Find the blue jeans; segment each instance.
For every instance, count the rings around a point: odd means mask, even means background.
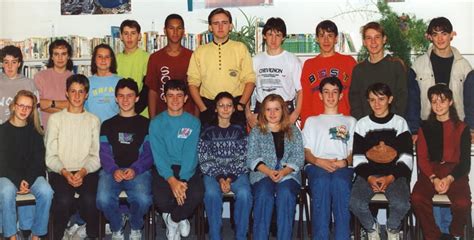
[[[254,205],[253,216],[254,220],[253,229],[253,235],[255,240],[267,240],[269,235],[269,231],[274,205],[276,205],[277,223],[277,239],[292,239],[292,233],[296,204],[296,197],[301,186],[294,180],[290,179],[277,183],[273,182],[269,177],[265,177],[252,185],[252,189],[254,198]]]
[[[323,169],[314,165],[308,165],[305,170],[308,177],[311,194],[311,210],[313,234],[312,239],[317,240],[330,239],[329,225],[331,217],[331,209],[334,216],[335,227],[334,232],[334,240],[343,240],[350,239],[350,218],[349,203],[351,191],[353,174],[353,168],[343,168],[331,173],[330,173]]]
[[[452,219],[452,215],[451,210],[449,206],[445,207],[446,206],[434,206],[433,209],[433,213],[435,220],[435,221],[439,228],[442,233],[450,234],[449,233],[451,232],[449,230]]]
[[[122,219],[119,207],[119,195],[121,191],[125,191],[127,194],[127,201],[130,205],[130,225],[132,230],[139,230],[143,228],[144,222],[144,216],[148,211],[152,203],[151,186],[151,172],[147,171],[139,175],[136,175],[134,179],[128,181],[124,180],[120,182],[116,182],[112,174],[108,174],[103,170],[101,170],[99,176],[98,190],[96,204],[97,204],[97,208],[103,212],[106,218],[110,223],[110,228],[114,233],[122,229]]]
[[[241,174],[235,181],[231,183],[231,190],[235,195],[234,219],[235,225],[235,234],[237,240],[241,240],[246,239],[247,232],[248,230],[249,218],[252,205],[252,198],[250,184],[247,174]],[[206,214],[208,218],[209,228],[209,238],[212,240],[221,240],[222,212],[222,200],[223,194],[221,190],[220,185],[214,177],[204,175],[204,182],[205,186],[204,199]]]
[[[31,229],[33,235],[38,236],[46,235],[51,204],[53,196],[53,191],[51,187],[44,177],[38,177],[30,188],[31,193],[35,196],[35,202],[34,214],[27,213],[19,216],[20,218],[28,216],[33,216],[33,220],[28,220],[32,222]],[[0,178],[0,203],[2,211],[3,233],[4,237],[10,237],[16,234],[17,230],[16,196],[18,189],[8,178]]]
[[[410,188],[405,177],[398,178],[387,187],[384,194],[389,202],[388,209],[389,215],[387,221],[387,228],[394,230],[400,230],[401,222],[409,210],[410,208]],[[354,215],[358,218],[362,226],[367,230],[372,230],[375,223],[374,218],[369,208],[369,204],[372,198],[375,194],[365,178],[358,176],[352,187],[350,203],[350,209]]]

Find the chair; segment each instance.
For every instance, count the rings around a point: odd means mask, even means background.
[[[27,194],[17,194],[16,197],[16,204],[17,206],[34,205],[36,200],[33,194],[29,193]],[[53,239],[52,232],[53,232],[52,223],[53,222],[49,221],[48,226],[48,234],[46,237],[46,239]]]
[[[447,195],[443,194],[435,194],[432,199],[433,202],[433,206],[449,206],[452,204],[451,203]],[[473,224],[472,226],[471,208],[466,214],[467,222],[465,226],[464,240],[465,239],[472,239],[472,230]],[[415,235],[417,240],[421,240],[423,239],[423,235],[422,233],[420,224],[417,223],[415,227]]]
[[[368,206],[372,209],[378,209],[383,208],[387,209],[387,215],[389,214],[388,207],[389,202],[385,195],[382,193],[376,193],[372,198]],[[411,232],[410,228],[413,224],[413,220],[411,217],[411,210],[409,210],[409,211],[406,215],[402,221],[402,226],[401,231],[402,229],[403,233],[402,239],[406,240],[409,239],[409,234]],[[361,236],[361,225],[359,219],[356,218],[358,217],[354,217],[354,238],[355,240],[359,240]],[[412,235],[411,237],[410,239],[413,239]]]
[[[145,220],[143,233],[144,239],[154,239],[155,235],[155,226],[154,207],[153,203],[148,212],[145,216]],[[102,212],[99,215],[99,236],[98,234],[99,239],[103,239],[105,236],[105,230],[106,220]],[[125,191],[121,191],[119,195],[119,200],[121,204],[126,204],[127,202],[127,197],[128,197]]]
[[[208,222],[206,217],[205,214],[205,207],[203,203],[201,203],[198,207],[196,214],[196,233],[198,237],[198,240],[203,240],[205,239],[205,235],[208,230],[207,225],[208,227]],[[223,196],[223,202],[229,202],[230,212],[230,221],[232,229],[236,228],[235,227],[234,217],[235,195],[232,191],[231,191],[232,192],[224,193]],[[252,218],[250,213],[249,229],[248,234],[248,239],[252,239]]]

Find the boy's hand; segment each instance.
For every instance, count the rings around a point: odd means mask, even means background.
[[[124,174],[124,179],[127,180],[131,180],[135,178],[135,171],[133,169],[129,168],[128,168],[123,172]]]
[[[168,182],[172,191],[173,194],[177,201],[178,205],[182,206],[184,203],[184,201],[186,198],[187,183],[185,182],[180,181],[174,177],[170,177],[168,180]]]
[[[114,171],[113,176],[115,181],[118,182],[122,182],[120,181],[124,180],[124,174],[122,169],[118,169]]]
[[[373,192],[380,192],[380,188],[378,183],[377,180],[378,178],[374,176],[369,176],[367,179],[367,181],[370,186],[371,187]]]
[[[338,169],[338,165],[336,163],[336,159],[329,159],[317,158],[314,164],[319,167],[322,168],[331,173],[337,170]]]
[[[387,176],[383,176],[376,179],[377,184],[378,184],[380,192],[385,192],[386,189],[395,179],[393,175],[389,175]]]

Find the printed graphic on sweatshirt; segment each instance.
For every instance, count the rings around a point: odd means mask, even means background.
[[[178,137],[177,135],[178,138],[186,139],[191,135],[192,131],[192,129],[190,128],[181,128],[178,133]]]
[[[118,135],[118,139],[119,137],[118,141],[122,144],[127,144],[127,145],[132,143],[134,139],[134,134],[132,133],[125,133],[119,132]]]
[[[283,69],[279,68],[262,68],[258,70],[258,78],[260,82],[259,87],[261,91],[269,93],[273,92],[279,89],[283,88],[282,79],[286,79],[287,75],[283,73]]]

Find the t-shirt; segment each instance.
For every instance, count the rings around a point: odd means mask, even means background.
[[[300,82],[302,66],[298,58],[294,54],[284,51],[276,56],[269,55],[267,52],[263,52],[257,55],[253,58],[253,66],[257,77],[255,90],[254,93],[257,101],[261,103],[266,96],[270,94],[279,94],[286,102],[295,99],[297,91],[301,90],[301,82]]]
[[[312,116],[307,119],[303,130],[302,131],[304,146],[305,148],[309,149],[314,156],[327,159],[333,159],[342,160],[347,158],[351,154],[352,150],[354,131],[356,123],[356,119],[350,116],[345,116],[341,114],[336,114],[332,115],[326,114],[321,114],[317,116]]]
[[[37,88],[39,92],[40,99],[60,100],[61,101],[66,100],[66,82],[67,78],[73,74],[71,71],[66,71],[62,73],[59,73],[53,70],[53,68],[49,68],[39,72],[34,76],[34,81]],[[52,114],[42,111],[41,112],[41,123],[46,130],[49,117]]]
[[[249,51],[243,43],[231,40],[227,40],[226,42],[218,44],[214,42],[199,46],[192,55],[187,73],[188,75],[188,83],[193,86],[200,87],[200,95],[205,98],[213,100],[218,93],[225,91],[229,92],[235,97],[242,95],[246,83],[254,83],[256,78],[253,70],[252,61]]]
[[[147,52],[139,48],[132,53],[128,54],[122,53],[117,54],[117,75],[126,78],[131,78],[137,82],[138,87],[140,92],[142,90],[145,76],[147,72],[147,68],[149,56]],[[148,117],[148,110],[146,109],[140,114],[143,116]]]
[[[187,82],[187,71],[190,59],[193,52],[188,49],[183,47],[179,55],[177,56],[170,56],[166,51],[166,47],[152,54],[149,59],[145,83],[150,89],[156,91],[159,95],[159,100],[157,104],[158,110],[157,115],[168,108],[164,100],[164,84],[169,80],[182,80]],[[192,114],[195,114],[195,105],[191,98],[188,98],[184,107],[184,110]]]
[[[303,100],[302,109],[300,114],[302,122],[302,126],[304,126],[305,120],[310,116],[318,115],[324,112],[324,105],[319,96],[319,85],[321,80],[328,77],[336,77],[341,80],[343,87],[343,96],[338,106],[338,112],[339,112],[345,115],[350,115],[349,90],[352,79],[352,70],[356,63],[353,57],[336,53],[335,55],[328,57],[323,57],[319,55],[314,58],[306,60],[303,66],[301,78],[301,84],[303,91]]]
[[[118,82],[121,78],[114,74],[110,76],[101,77],[96,75],[89,77],[90,88],[87,100],[85,103],[86,110],[94,114],[99,117],[101,123],[117,114],[119,110],[118,106],[115,100],[115,88]]]
[[[107,120],[102,124],[100,138],[101,145],[100,154],[101,165],[105,171],[112,174],[117,168],[133,168],[136,174],[140,174],[149,169],[153,162],[150,148],[148,140],[148,134],[149,120],[141,115],[137,115],[130,117],[124,117],[117,115]]]
[[[32,79],[29,79],[22,75],[17,75],[16,79],[9,79],[4,73],[0,73],[0,124],[4,123],[9,119],[10,115],[9,105],[13,100],[17,93],[21,90],[28,90],[32,92],[37,96],[39,94]]]
[[[451,71],[454,59],[454,55],[450,57],[446,58],[436,55],[433,50],[430,55],[430,60],[432,65],[433,71],[435,78],[435,82],[438,83],[444,83],[449,86],[449,84],[451,76]]]

